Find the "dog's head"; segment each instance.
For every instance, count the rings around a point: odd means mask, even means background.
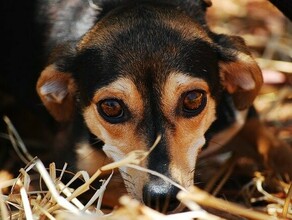
[[[250,106],[260,88],[262,81],[261,73],[241,38],[215,34],[208,30],[201,16],[204,7],[199,4],[189,10],[167,4],[142,3],[117,8],[105,14],[74,46],[74,50],[68,53],[68,48],[62,48],[62,53],[56,55],[53,61],[42,73],[37,85],[38,92],[46,107],[57,120],[67,121],[80,111],[90,132],[104,142],[103,151],[115,161],[121,159],[130,152],[138,149],[148,151],[159,134],[162,140],[142,163],[143,166],[165,175],[185,187],[192,186],[197,154],[206,141],[205,134],[216,118],[216,110],[223,90],[231,95],[236,108],[240,110]],[[121,168],[121,172],[130,194],[153,207],[163,206],[165,202],[169,203],[168,211],[175,209],[178,205],[175,199],[178,189],[155,176],[128,168]]]

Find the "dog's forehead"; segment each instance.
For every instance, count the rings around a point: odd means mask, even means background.
[[[105,16],[101,18],[91,30],[86,33],[78,45],[78,49],[82,49],[98,45],[103,46],[109,44],[123,31],[130,33],[133,29],[141,31],[144,29],[148,29],[148,33],[152,35],[159,31],[163,27],[168,27],[173,29],[180,33],[185,39],[193,39],[194,37],[198,37],[207,41],[212,42],[205,30],[195,18],[191,17],[183,11],[179,10],[178,8],[166,5],[156,5],[140,4],[135,6],[114,9]]]
[[[87,62],[82,62],[80,69],[88,72],[82,76],[91,78],[89,79],[83,79],[87,83],[86,88],[91,87],[97,88],[110,83],[121,76],[131,78],[136,84],[141,86],[141,90],[145,89],[147,84],[155,84],[156,88],[161,86],[172,72],[182,72],[191,76],[203,78],[208,83],[218,82],[218,66],[216,54],[212,47],[211,39],[208,36],[206,31],[193,19],[182,12],[172,8],[159,8],[151,6],[139,6],[127,10],[113,13],[100,20],[83,38],[78,45],[79,54]],[[92,86],[87,85],[92,81]]]

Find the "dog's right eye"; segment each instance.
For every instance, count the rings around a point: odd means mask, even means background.
[[[198,115],[204,108],[206,104],[206,94],[204,91],[200,90],[193,90],[183,94],[182,99],[182,112],[185,117],[192,117]]]
[[[125,107],[124,103],[120,100],[116,99],[106,99],[101,101],[97,104],[97,108],[100,115],[107,121],[114,124],[115,123],[119,123],[124,121],[125,119]]]

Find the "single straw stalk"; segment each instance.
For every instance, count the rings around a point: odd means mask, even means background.
[[[270,216],[269,215],[254,211],[250,209],[247,209],[243,207],[233,203],[229,202],[223,200],[212,196],[206,192],[198,188],[199,187],[192,186],[191,190],[190,188],[190,193],[181,192],[178,194],[178,198],[183,201],[187,201],[188,200],[194,201],[200,205],[206,206],[231,213],[238,215],[240,215],[251,219],[262,220],[274,220],[278,218]]]

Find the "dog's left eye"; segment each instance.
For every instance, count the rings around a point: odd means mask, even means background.
[[[205,106],[206,102],[206,94],[204,91],[198,90],[192,90],[194,91],[190,91],[184,94],[182,98],[182,110],[185,115],[186,113],[186,116],[194,116],[198,114],[202,111]]]
[[[101,101],[97,104],[97,108],[100,115],[107,121],[111,123],[117,123],[122,122],[124,121],[125,111],[125,106],[121,100],[115,99],[106,99]]]

